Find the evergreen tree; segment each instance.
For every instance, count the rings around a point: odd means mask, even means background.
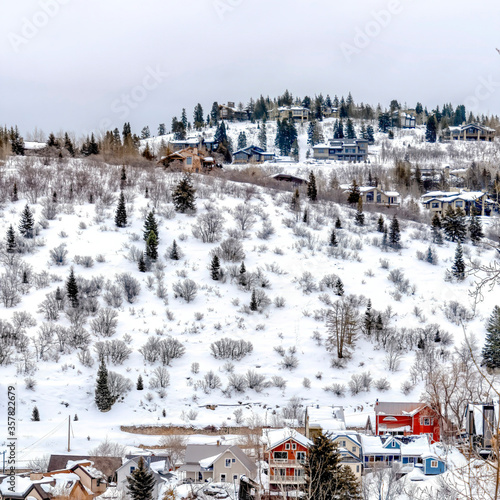
[[[146,242],[152,230],[155,235],[158,243],[159,241],[159,235],[158,224],[155,216],[154,211],[150,211],[147,216],[144,225],[143,234],[143,238]]]
[[[351,119],[350,118],[347,120],[346,135],[348,139],[356,139],[356,135],[353,123]]]
[[[196,211],[195,200],[195,193],[196,191],[193,187],[190,177],[186,174],[177,185],[175,189],[172,194],[173,201],[176,212],[185,213],[189,211]]]
[[[390,225],[389,238],[390,244],[393,249],[398,249],[401,247],[400,242],[400,237],[401,239],[400,233],[399,222],[395,215],[394,215]]]
[[[459,207],[455,210],[448,206],[447,210],[442,223],[445,234],[448,239],[453,242],[463,242],[465,239],[467,231],[465,219],[465,214]]]
[[[306,206],[304,209],[302,221],[303,223],[308,224],[309,220],[309,214],[308,209]]]
[[[436,262],[436,257],[430,245],[428,248],[426,259],[427,262],[431,264],[435,264]]]
[[[470,238],[473,244],[477,245],[484,236],[482,228],[482,224],[477,216],[477,212],[474,205],[471,210],[471,214],[469,222],[469,230]]]
[[[203,109],[200,103],[199,103],[195,106],[194,110],[193,119],[194,127],[198,130],[199,130],[203,127],[204,123],[204,114]]]
[[[356,225],[360,226],[364,226],[365,219],[363,211],[363,207],[362,198],[360,197],[359,196],[357,210],[355,217],[355,221]]]
[[[443,242],[441,231],[442,227],[441,222],[441,220],[438,214],[436,213],[433,218],[432,221],[432,234],[433,242],[436,244],[441,245]]]
[[[361,492],[361,486],[348,465],[341,465],[341,456],[338,449],[338,445],[333,443],[329,435],[324,435],[321,433],[314,437],[312,446],[310,446],[305,466],[305,500],[360,500],[363,498]]]
[[[151,230],[147,239],[146,244],[146,257],[151,261],[156,261],[158,257],[158,241],[154,231]]]
[[[379,130],[380,132],[387,133],[391,125],[391,117],[389,112],[384,112],[379,114],[379,118],[378,122]]]
[[[15,233],[12,225],[10,225],[7,231],[6,236],[6,252],[11,254],[15,253],[17,245],[15,235]]]
[[[144,256],[144,252],[141,252],[141,253],[138,260],[138,270],[143,273],[145,273],[147,269],[147,268]]]
[[[78,307],[79,303],[79,290],[74,273],[73,269],[71,266],[70,274],[66,283],[66,292],[69,300],[73,308]]]
[[[97,375],[97,380],[95,392],[95,401],[98,409],[102,412],[109,411],[111,408],[114,402],[109,390],[108,383],[108,372],[103,359],[101,360]]]
[[[349,189],[348,200],[347,200],[349,204],[357,204],[360,198],[360,190],[358,185],[354,179],[353,179],[352,183]]]
[[[367,139],[369,144],[374,144],[375,142],[374,134],[374,130],[372,126],[370,125],[369,124],[366,130],[366,139]]]
[[[341,221],[339,217],[337,217],[335,224],[335,228],[338,229],[342,229],[342,225]]]
[[[18,201],[18,193],[17,182],[14,182],[13,190],[12,192],[11,201],[14,202]]]
[[[238,142],[237,149],[240,150],[246,148],[247,144],[247,139],[246,135],[244,131],[241,131],[238,137]]]
[[[330,235],[329,244],[330,246],[335,247],[338,245],[335,231],[333,228]]]
[[[252,292],[250,304],[250,310],[253,311],[257,311],[258,309],[258,305],[256,297],[256,292],[254,288],[252,291]]]
[[[436,142],[437,136],[438,123],[435,115],[431,115],[427,120],[426,133],[425,137],[427,142],[431,142],[432,143]]]
[[[166,135],[166,127],[164,123],[160,123],[158,127],[158,136],[161,136]]]
[[[258,137],[259,146],[266,151],[267,151],[267,134],[266,123],[263,123],[261,127],[259,132]]]
[[[26,238],[34,238],[34,218],[32,213],[27,203],[21,215],[21,220],[19,226],[19,233]]]
[[[462,246],[460,242],[458,242],[455,253],[454,263],[451,270],[453,275],[457,280],[461,280],[465,279],[465,264],[463,258],[463,253]]]
[[[170,259],[173,260],[180,260],[179,249],[178,251],[178,246],[175,239],[174,239],[169,255]]]
[[[153,500],[153,491],[155,487],[155,480],[152,472],[149,472],[146,467],[143,457],[139,458],[137,469],[136,467],[127,478],[127,484],[128,496],[133,500]]]
[[[124,196],[123,191],[121,191],[119,197],[119,199],[117,207],[115,214],[115,224],[116,226],[121,228],[126,227],[127,223],[127,215]]]
[[[492,370],[500,367],[500,308],[496,305],[488,321],[486,329],[487,333],[484,347],[482,351],[482,365],[486,366],[488,369]]]
[[[365,335],[370,336],[374,327],[374,322],[375,322],[372,310],[372,304],[370,299],[368,299],[367,307],[365,312],[363,321],[364,331]]]
[[[139,375],[137,380],[136,389],[140,391],[142,391],[144,389],[143,380],[141,375]]]
[[[97,142],[93,133],[92,132],[90,140],[88,144],[88,151],[89,155],[98,155],[99,153],[99,146]]]
[[[40,416],[39,411],[37,407],[38,406],[34,406],[32,411],[32,415],[31,420],[34,421],[40,421]]]
[[[211,279],[217,282],[220,278],[220,263],[219,259],[217,255],[214,255],[212,259],[210,267]]]
[[[314,203],[317,199],[317,192],[316,179],[314,174],[311,170],[309,177],[309,181],[307,187],[307,195],[309,199]]]
[[[151,137],[149,126],[146,126],[142,129],[141,134],[141,139],[147,139]]]
[[[25,153],[25,147],[24,140],[20,134],[17,126],[14,128],[11,127],[9,136],[10,134],[11,149],[13,154],[23,156]]]
[[[344,288],[343,283],[340,278],[338,278],[334,288],[336,296],[343,296],[344,294]]]
[[[239,274],[239,278],[238,280],[240,285],[244,287],[245,286],[247,285],[247,279],[246,268],[244,264],[244,262],[242,262],[240,267]]]
[[[292,195],[290,207],[292,211],[296,213],[296,218],[298,221],[298,218],[300,210],[300,196],[298,188],[296,188],[294,194]]]
[[[211,109],[210,116],[212,124],[217,124],[220,118],[220,115],[219,106],[217,102],[214,102]]]
[[[75,149],[73,144],[68,134],[69,133],[65,133],[64,140],[64,147],[73,158],[75,155]]]
[[[384,219],[382,215],[380,215],[377,221],[377,231],[381,233],[385,232],[384,231]]]
[[[387,250],[388,244],[389,244],[388,237],[388,231],[387,226],[388,225],[384,224],[383,235],[382,239],[381,246],[383,250]]]
[[[185,108],[183,108],[182,111],[181,118],[181,122],[185,131],[188,129],[188,123],[187,116]]]

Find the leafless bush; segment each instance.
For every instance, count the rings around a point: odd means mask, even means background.
[[[160,339],[156,337],[150,337],[146,343],[139,351],[143,354],[144,360],[150,363],[154,363],[158,361],[161,361],[163,365],[170,365],[171,360],[179,358],[183,356],[185,352],[185,347],[176,339],[169,337],[166,339]]]
[[[445,304],[444,309],[444,313],[447,319],[454,324],[459,325],[463,323],[471,321],[474,317],[474,313],[456,301],[451,301]]]
[[[287,354],[289,355],[285,355],[280,363],[281,366],[285,369],[292,371],[296,369],[298,367],[299,361],[295,354]]]
[[[73,259],[73,260],[75,264],[80,265],[86,268],[92,268],[94,265],[94,261],[92,257],[90,256],[82,256],[76,255]]]
[[[110,285],[112,286],[107,287],[107,290],[103,297],[107,305],[113,307],[118,308],[122,306],[123,300],[122,288],[114,285]]]
[[[382,391],[386,391],[390,389],[390,384],[387,378],[382,378],[374,382],[374,385],[377,390]]]
[[[223,338],[211,344],[210,349],[213,356],[217,359],[224,359],[239,360],[249,354],[253,351],[253,346],[251,342],[242,340],[238,340],[227,338]]]
[[[228,262],[239,262],[245,260],[245,255],[241,241],[233,238],[228,238],[222,242],[219,246],[212,250],[211,256],[217,255],[220,260]]]
[[[275,230],[271,223],[268,221],[264,221],[262,225],[261,231],[257,231],[257,237],[263,240],[268,240],[275,234]]]
[[[277,308],[281,308],[285,307],[286,302],[285,298],[281,296],[276,296],[273,302],[275,307]]]
[[[345,393],[346,389],[345,385],[337,383],[334,383],[329,386],[324,387],[324,391],[331,392],[338,397],[345,397]]]
[[[6,308],[14,307],[21,301],[21,297],[19,292],[20,278],[13,272],[9,271],[0,275],[0,299]]]
[[[274,376],[271,377],[271,382],[272,386],[277,387],[277,388],[282,390],[286,389],[286,386],[287,382],[283,377],[274,375],[276,376]]]
[[[256,391],[257,392],[261,392],[266,386],[265,379],[264,375],[259,374],[252,370],[248,370],[245,376],[248,388]]]
[[[125,456],[126,450],[125,446],[116,443],[110,442],[106,437],[106,440],[100,443],[97,447],[92,449],[88,451],[89,456],[94,457],[104,456],[105,457],[120,457]]]
[[[251,206],[247,204],[238,204],[233,211],[233,216],[236,223],[238,227],[242,232],[246,232],[252,228],[256,221],[253,210]]]
[[[195,237],[202,240],[205,243],[212,243],[219,240],[223,230],[224,218],[221,212],[215,209],[212,209],[205,213],[198,216],[195,226],[193,224],[192,232]]]
[[[197,294],[198,288],[197,284],[193,280],[189,279],[184,279],[183,281],[179,281],[173,284],[174,298],[181,297],[188,303],[192,302]]]
[[[160,438],[159,445],[167,452],[170,457],[172,462],[174,465],[182,462],[185,454],[186,444],[186,437],[179,435],[167,435]]]
[[[108,371],[108,388],[113,399],[116,400],[124,395],[132,389],[133,385],[131,381],[127,378],[120,374],[112,371]]]
[[[154,389],[167,388],[170,383],[170,377],[168,372],[166,368],[162,366],[155,368],[152,373],[152,377],[150,381],[149,388]]]
[[[408,396],[413,390],[414,386],[410,381],[406,381],[402,383],[401,388],[401,392],[406,396]]]
[[[241,393],[245,392],[245,391],[247,387],[247,383],[245,377],[241,375],[237,374],[231,374],[228,378],[228,387],[232,390],[237,391],[235,392]]]
[[[26,378],[25,379],[25,387],[27,390],[31,390],[34,391],[37,384],[37,381],[32,377],[28,377]]]
[[[50,250],[49,254],[52,261],[55,265],[60,266],[66,265],[67,261],[66,259],[68,252],[66,249],[66,244],[63,243],[57,247],[51,250]]]
[[[100,309],[96,318],[92,320],[91,325],[91,329],[94,335],[98,336],[107,337],[111,337],[116,333],[118,313],[112,309],[108,308]]]
[[[317,290],[317,285],[314,277],[311,272],[305,271],[302,276],[297,279],[299,286],[305,294],[309,294]]]
[[[191,365],[191,371],[194,375],[195,374],[199,373],[200,366],[198,362],[193,362]]]
[[[79,351],[77,355],[79,360],[82,365],[89,368],[93,366],[94,362],[94,361],[90,352],[88,349],[83,349]]]
[[[208,394],[211,390],[218,389],[222,386],[221,378],[217,375],[211,370],[205,374],[204,379],[202,383],[202,387],[204,391],[204,392]]]
[[[112,340],[110,341],[100,341],[95,343],[94,348],[97,354],[98,359],[104,359],[107,363],[111,363],[116,365],[120,365],[129,358],[132,351],[123,340]]]
[[[303,409],[303,405],[298,397],[294,396],[289,401],[286,406],[282,410],[283,416],[285,419],[296,420],[300,426],[303,422],[305,413]]]
[[[133,277],[130,273],[122,273],[116,276],[117,283],[121,286],[126,299],[130,303],[134,303],[136,299],[140,292],[140,285],[138,280]]]

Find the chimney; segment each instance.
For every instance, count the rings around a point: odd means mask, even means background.
[[[220,446],[221,443],[220,440],[217,440],[217,446]]]

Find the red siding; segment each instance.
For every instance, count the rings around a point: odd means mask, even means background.
[[[271,463],[274,457],[273,452],[286,452],[288,455],[288,460],[297,460],[297,452],[305,452],[307,457],[307,447],[304,446],[296,441],[292,438],[273,448],[270,448],[268,454],[268,463]],[[294,476],[295,468],[286,468],[287,464],[285,462],[281,468],[286,469],[286,476]],[[296,449],[294,451],[292,448],[294,443],[296,445]],[[290,449],[286,449],[286,444],[289,444]]]

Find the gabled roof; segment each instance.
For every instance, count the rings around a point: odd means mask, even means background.
[[[290,428],[283,428],[285,429],[273,430],[268,430],[266,434],[268,444],[267,449],[270,450],[278,446],[291,439],[295,441],[305,447],[309,447],[313,444],[312,441],[307,438],[295,430]]]
[[[66,469],[76,462],[89,461],[93,463],[94,468],[102,472],[108,477],[112,477],[115,473],[117,469],[121,467],[122,463],[122,457],[93,457],[77,455],[51,455],[49,461],[48,467],[47,469],[49,472],[57,470]]]
[[[422,409],[429,405],[421,402],[377,402],[374,408],[376,415],[385,415],[408,416],[412,416]]]
[[[212,466],[216,462],[224,455],[228,452],[232,454],[248,471],[248,472],[253,473],[257,468],[256,464],[252,462],[244,452],[237,446],[231,446],[215,456],[209,457],[200,461],[200,466],[203,468],[208,468]]]
[[[217,456],[229,449],[231,445],[210,445],[188,444],[186,447],[185,464],[194,464],[199,465],[200,461],[209,457]]]

